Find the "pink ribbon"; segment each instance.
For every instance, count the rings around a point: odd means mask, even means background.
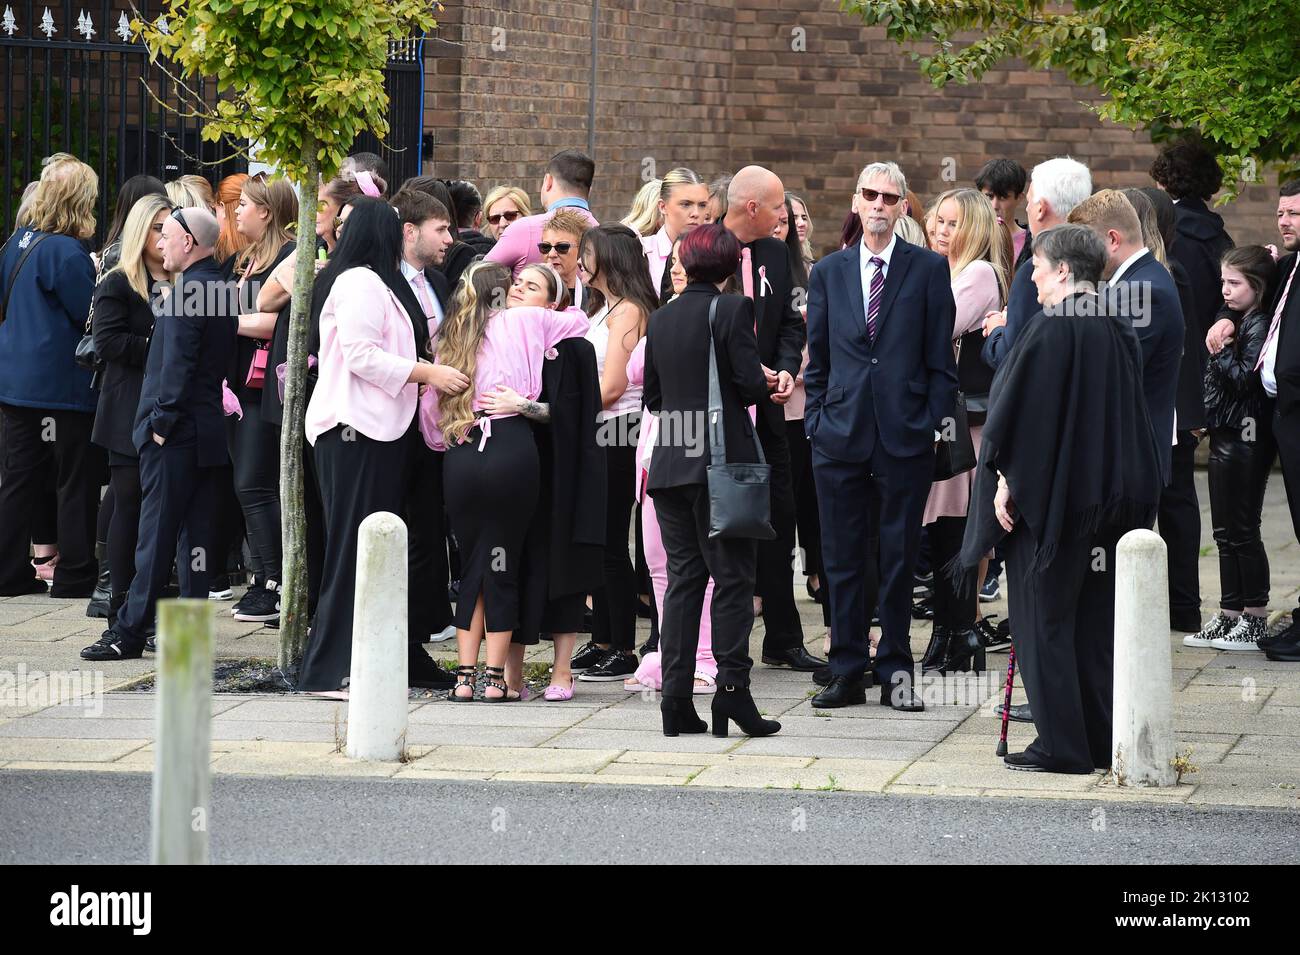
[[[223,378],[222,389],[222,403],[224,416],[228,416],[233,414],[242,420],[242,406],[236,395],[228,388],[227,381]]]
[[[379,198],[382,194],[374,181],[370,172],[362,170],[355,173],[357,183],[363,194],[369,197]]]

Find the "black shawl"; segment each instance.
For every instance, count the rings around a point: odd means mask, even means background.
[[[1141,350],[1128,319],[1099,315],[1096,296],[1080,293],[1062,302],[1051,314],[1038,313],[994,379],[962,550],[948,568],[958,585],[969,585],[980,560],[1005,534],[993,511],[999,471],[1005,476],[1018,518],[1036,542],[1034,571],[1050,566],[1060,546],[1089,536],[1102,527],[1125,530],[1153,525],[1161,486],[1159,454],[1143,391]]]

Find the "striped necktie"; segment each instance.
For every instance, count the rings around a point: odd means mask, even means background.
[[[876,333],[884,282],[884,260],[879,257],[873,257],[868,261],[876,268],[870,281],[867,314],[867,329],[869,340],[873,343]]]

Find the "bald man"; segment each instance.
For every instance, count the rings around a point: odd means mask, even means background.
[[[135,575],[121,610],[98,641],[80,652],[83,660],[106,661],[138,658],[151,646],[156,601],[168,582],[175,562],[183,597],[207,598],[213,516],[218,504],[217,470],[228,465],[221,383],[234,356],[238,314],[237,297],[212,256],[220,228],[210,211],[200,208],[176,209],[164,223],[158,243],[165,269],[177,277],[167,299],[154,303],[155,319],[133,434],[139,458],[142,497]]]
[[[762,166],[745,166],[734,175],[728,189],[728,210],[722,223],[736,235],[749,256],[748,268],[743,260],[736,276],[738,289],[752,295],[755,305],[756,330],[759,353],[768,380],[769,396],[758,408],[757,429],[766,459],[772,468],[771,493],[771,519],[777,538],[759,542],[756,591],[763,601],[764,635],[761,662],[805,672],[815,671],[826,663],[807,652],[793,590],[792,559],[795,542],[795,506],[783,406],[791,397],[802,359],[806,328],[800,311],[807,290],[795,287],[788,250],[783,242],[772,235],[785,203],[782,180]]]

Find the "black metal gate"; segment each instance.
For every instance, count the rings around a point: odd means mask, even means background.
[[[0,50],[3,54],[3,142],[4,178],[2,203],[4,235],[10,234],[25,184],[39,177],[41,159],[57,151],[72,153],[95,168],[100,177],[97,239],[102,239],[121,183],[134,174],[147,173],[166,181],[188,174],[199,174],[214,182],[248,167],[231,142],[203,142],[200,118],[190,116],[192,99],[163,70],[150,62],[146,46],[130,39],[131,4],[126,0],[66,0],[47,4],[24,0],[0,0]],[[370,133],[359,137],[353,150],[377,151],[388,160],[396,183],[420,171],[423,116],[423,40],[392,41],[385,80],[390,97],[390,134],[382,145]],[[208,105],[216,100],[213,84],[200,78],[189,91]],[[158,1],[135,0],[140,17],[151,20],[157,16]]]

